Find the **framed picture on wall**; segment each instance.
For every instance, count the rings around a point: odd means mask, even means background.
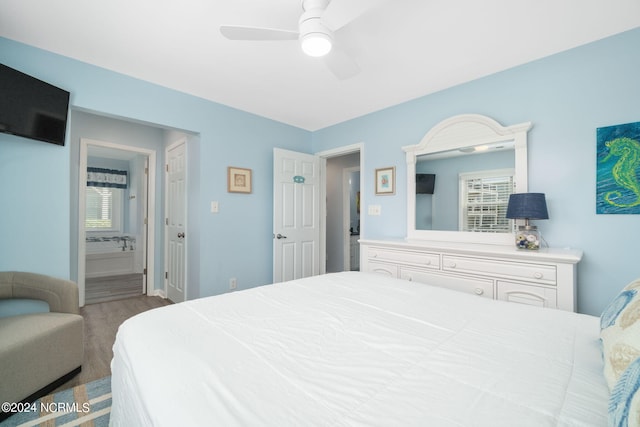
[[[597,128],[597,175],[596,198],[596,214],[640,214],[640,187],[638,183],[638,169],[640,154],[640,122],[623,124]]]
[[[251,176],[252,172],[251,169],[242,168],[234,167],[228,167],[228,192],[235,193],[252,193],[252,183]]]
[[[391,195],[395,194],[395,167],[388,167],[384,168],[379,168],[375,170],[375,184],[376,182],[375,193],[377,195]]]

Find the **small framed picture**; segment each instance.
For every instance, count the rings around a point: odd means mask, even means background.
[[[379,168],[375,170],[375,184],[376,182],[375,193],[377,195],[391,195],[395,194],[395,167],[388,167],[384,168]]]
[[[235,193],[252,193],[252,173],[251,169],[242,168],[234,167],[228,167],[228,192]]]

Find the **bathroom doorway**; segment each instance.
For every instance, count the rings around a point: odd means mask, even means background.
[[[150,241],[154,204],[149,200],[152,195],[153,180],[149,180],[149,176],[154,176],[155,151],[82,138],[80,149],[79,222],[79,239],[78,282],[81,298],[81,305],[103,302],[146,294],[148,282],[152,283],[149,272],[153,271],[150,265],[153,261],[153,246]]]
[[[359,212],[360,196],[360,176],[362,149],[361,143],[318,154],[326,160],[325,170],[326,184],[325,196],[326,204],[326,226],[325,233],[326,273],[359,270],[359,242],[361,225]]]

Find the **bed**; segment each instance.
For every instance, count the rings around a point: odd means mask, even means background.
[[[485,299],[441,288],[359,272],[346,272],[318,276],[200,299],[152,310],[127,320],[118,331],[112,364],[112,426],[309,426],[593,426],[607,426],[609,390],[604,374],[599,317]]]

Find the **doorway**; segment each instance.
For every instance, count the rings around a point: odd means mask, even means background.
[[[146,149],[82,138],[80,144],[78,239],[78,283],[80,304],[103,302],[138,295],[149,294],[147,283],[153,283],[154,246],[153,239],[155,208],[155,180],[148,178],[155,176],[155,150]]]
[[[328,177],[336,175],[327,172],[327,163],[332,159],[331,163],[339,164],[349,158],[355,159],[352,163],[341,167],[339,175],[339,183],[342,188],[343,168],[354,167],[364,170],[364,143],[358,143],[317,153],[311,156],[307,154],[297,153],[301,155],[319,159],[319,193],[317,207],[311,217],[319,219],[319,227],[311,228],[319,228],[317,235],[313,240],[314,244],[306,244],[307,248],[314,248],[318,245],[318,250],[310,250],[309,255],[316,259],[319,269],[318,273],[311,274],[323,274],[334,270],[338,271],[351,270],[351,265],[344,262],[345,254],[352,258],[351,248],[352,240],[358,246],[359,236],[351,236],[349,222],[343,221],[344,192],[341,187],[338,192],[333,187]],[[274,282],[277,282],[279,277],[284,277],[283,272],[286,268],[278,257],[277,242],[289,238],[278,230],[278,224],[285,219],[281,214],[274,209],[274,226],[273,230],[274,252],[274,260],[273,272]],[[274,206],[279,206],[275,189],[279,187],[275,182],[276,178],[275,171],[277,167],[274,160]],[[306,183],[306,176],[290,176],[294,183]],[[359,204],[363,206],[366,199],[360,191],[361,181],[355,193],[360,193]],[[336,210],[340,212],[338,221],[333,220],[329,223],[328,219],[335,217],[328,212]],[[361,233],[365,230],[365,217],[359,217]],[[328,260],[335,260],[339,261],[339,266],[332,266],[328,269]],[[314,167],[308,166],[307,171],[311,171]],[[338,248],[334,254],[333,248]],[[359,253],[352,256],[359,257]],[[332,196],[330,201],[328,195]]]
[[[322,216],[325,220],[321,232],[323,242],[326,273],[344,271],[359,270],[359,245],[360,233],[364,226],[364,219],[360,214],[358,208],[362,202],[361,191],[360,171],[363,167],[363,144],[356,144],[322,152],[318,154],[323,160],[323,174],[325,178],[324,195],[321,199],[324,204]]]

